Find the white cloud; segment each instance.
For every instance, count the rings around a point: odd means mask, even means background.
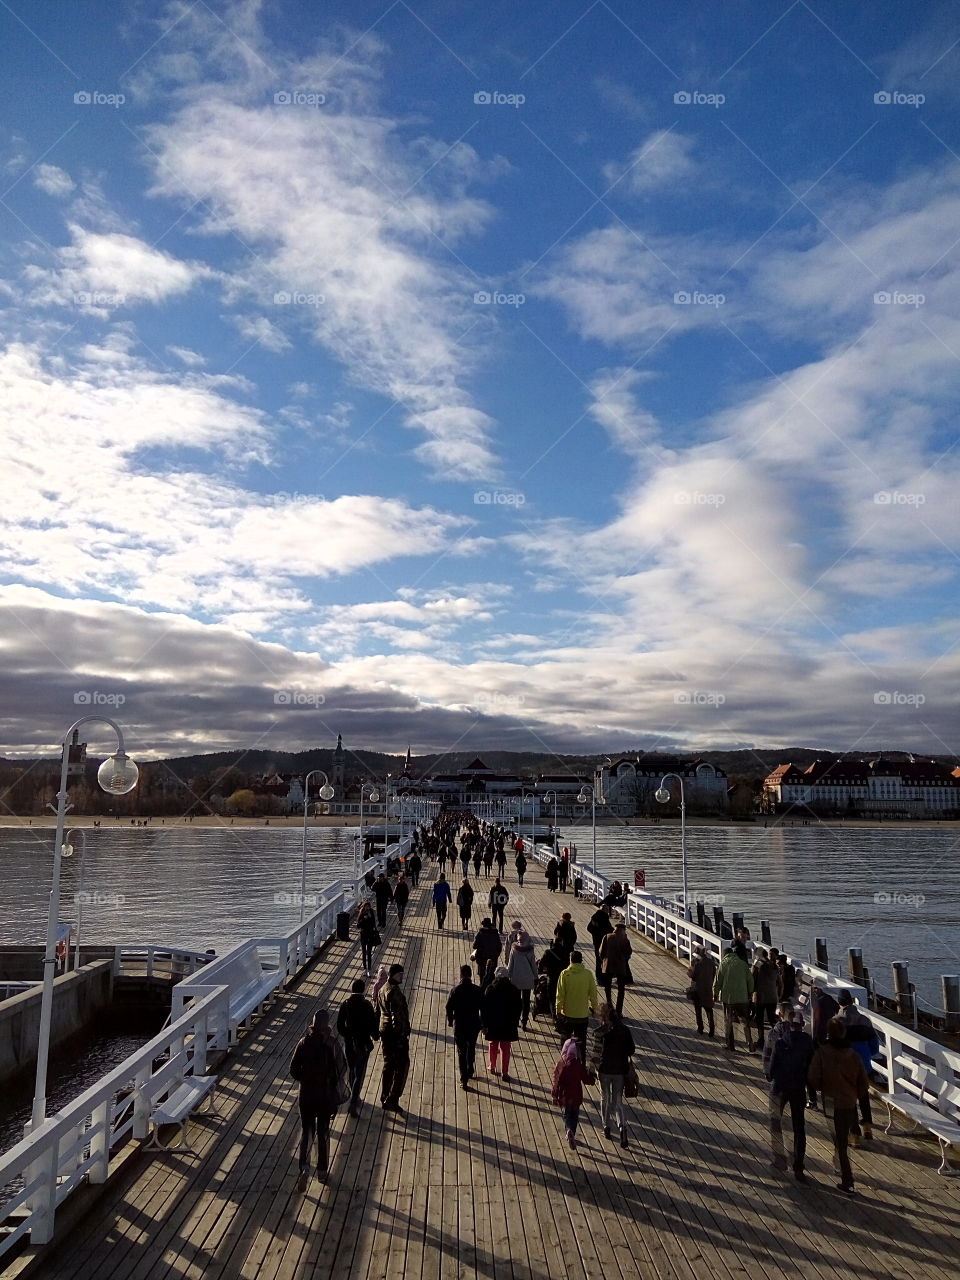
[[[186,348],[174,345],[170,345],[165,349],[171,354],[189,368],[198,368],[203,366],[206,362],[206,358],[198,353]]]
[[[54,165],[40,163],[34,167],[34,185],[47,194],[57,198],[64,198],[72,193],[75,189],[75,184],[66,171]]]
[[[604,177],[615,193],[644,195],[688,182],[696,171],[696,165],[692,155],[696,139],[673,128],[653,131],[631,154],[626,165],[610,163],[604,167]]]
[[[260,345],[273,352],[278,353],[290,349],[292,344],[283,331],[264,316],[232,315],[227,318],[236,327],[242,338],[246,341]]]

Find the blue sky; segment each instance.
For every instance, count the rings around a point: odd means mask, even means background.
[[[75,12],[1,8],[0,363],[4,479],[0,751],[29,752],[54,741],[79,708],[114,708],[143,754],[250,745],[297,748],[343,734],[350,744],[416,750],[491,745],[562,750],[789,743],[956,752],[958,288],[960,23],[950,5],[760,3],[643,10],[609,4],[417,5],[90,4]]]

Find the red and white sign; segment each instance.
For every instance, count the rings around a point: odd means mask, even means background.
[[[636,869],[634,875],[634,888],[641,889],[645,888],[645,870]]]

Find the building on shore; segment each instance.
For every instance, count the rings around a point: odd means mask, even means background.
[[[724,771],[700,758],[689,759],[652,753],[640,753],[635,756],[622,758],[603,765],[597,775],[597,790],[598,804],[601,797],[608,813],[617,817],[654,816],[663,809],[654,797],[665,774],[675,774],[682,778],[685,802],[690,809],[703,812],[724,812],[728,806],[728,781]]]
[[[960,767],[952,771],[931,759],[919,759],[911,755],[907,760],[892,760],[881,755],[872,760],[816,761],[804,769],[789,763],[779,765],[764,780],[764,803],[769,813],[801,808],[819,816],[877,818],[960,817]]]

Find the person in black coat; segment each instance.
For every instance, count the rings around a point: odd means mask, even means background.
[[[560,974],[567,966],[567,962],[561,954],[555,941],[549,948],[545,950],[538,963],[537,967],[540,974],[546,975],[549,985],[548,989],[549,1007],[552,1011],[554,1006],[557,986]]]
[[[489,1043],[489,1070],[498,1075],[496,1068],[498,1053],[502,1061],[503,1079],[509,1081],[509,1068],[511,1044],[518,1039],[522,1005],[521,992],[510,982],[505,966],[499,966],[493,981],[484,992],[482,1007],[482,1029]]]
[[[411,887],[417,887],[422,866],[422,860],[418,853],[414,852],[407,861],[407,869],[409,873]]]
[[[453,1028],[462,1089],[468,1091],[469,1081],[475,1074],[475,1061],[476,1045],[482,1022],[481,1010],[483,997],[480,989],[472,980],[472,969],[468,964],[460,968],[461,981],[450,993],[446,1005],[447,1023]]]
[[[356,1118],[359,1114],[360,1095],[370,1054],[374,1043],[380,1037],[379,1020],[372,1004],[365,997],[365,984],[361,978],[353,982],[351,989],[352,995],[341,1005],[337,1019],[337,1030],[342,1039],[350,1075],[349,1081],[351,1092],[349,1114]]]
[[[570,964],[570,956],[577,944],[577,934],[575,926],[569,913],[564,912],[554,931],[555,945],[564,962],[564,968]]]
[[[386,925],[388,903],[393,900],[394,895],[393,890],[383,873],[381,873],[375,882],[372,890],[376,905],[377,925],[383,929]]]
[[[474,897],[474,891],[468,879],[465,875],[456,896],[456,900],[461,920],[462,929],[466,931],[469,927]]]
[[[402,925],[407,904],[409,899],[410,887],[403,874],[401,874],[398,879],[393,891],[393,900],[397,910],[398,918],[398,923]]]
[[[477,966],[479,973],[483,973],[489,960],[498,961],[502,951],[502,942],[499,932],[494,928],[490,919],[486,917],[482,921],[481,927],[475,937],[473,947],[473,959]]]
[[[592,916],[587,926],[587,930],[592,939],[595,955],[595,973],[599,981],[601,973],[600,962],[600,946],[605,936],[613,931],[613,925],[610,918],[609,909],[602,904]]]

